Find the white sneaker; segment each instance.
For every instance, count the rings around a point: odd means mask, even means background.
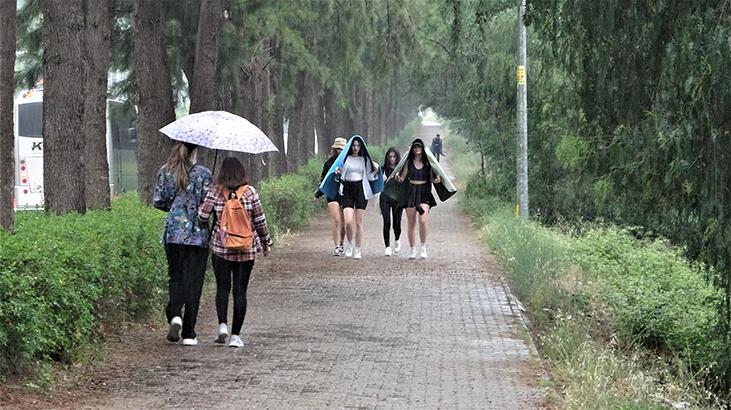
[[[343,248],[341,245],[337,245],[339,246],[336,246],[333,252],[333,256],[341,256],[343,253]]]
[[[400,245],[400,240],[396,240],[395,242],[394,249],[394,253],[397,254],[399,253],[401,248]]]
[[[218,329],[218,336],[215,340],[214,342],[217,343],[221,344],[225,343],[226,340],[228,336],[228,331],[226,323],[220,323]]]
[[[182,341],[183,346],[195,346],[198,344],[197,339],[198,338],[191,338],[193,339],[187,338]]]
[[[419,257],[423,259],[427,259],[427,252],[426,247],[425,245],[421,245],[420,253]]]
[[[417,253],[416,247],[412,247],[408,257],[410,259],[416,259]]]
[[[391,256],[392,254],[391,248],[387,246],[385,249],[384,254],[384,256]]]
[[[362,253],[360,248],[355,248],[353,256],[354,259],[362,259]]]
[[[352,244],[347,244],[345,248],[345,256],[349,258],[353,256],[353,248]]]
[[[182,326],[182,319],[178,316],[174,316],[170,322],[169,329],[167,336],[167,340],[171,342],[178,342],[180,339],[180,333]]]
[[[239,335],[232,335],[229,342],[228,346],[230,347],[234,347],[238,348],[240,347],[244,347],[244,344]]]

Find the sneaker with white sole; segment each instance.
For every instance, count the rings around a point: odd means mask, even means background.
[[[417,253],[417,251],[415,247],[412,247],[408,257],[410,259],[416,259]]]
[[[238,348],[240,347],[244,347],[244,344],[239,335],[232,335],[229,342],[228,346],[230,347],[234,347]]]
[[[182,342],[183,346],[196,346],[198,343],[197,338],[184,338]]]
[[[228,331],[226,323],[220,323],[218,329],[218,335],[214,342],[217,343],[221,344],[225,343],[228,336]]]
[[[360,248],[355,248],[353,255],[353,258],[356,259],[362,259],[362,253]]]
[[[395,243],[394,247],[393,249],[395,254],[398,254],[400,251],[400,240],[396,240]]]
[[[180,333],[182,326],[182,319],[178,316],[174,316],[170,322],[169,326],[169,330],[167,336],[167,340],[171,342],[176,342],[180,341]]]
[[[390,245],[385,248],[384,255],[385,256],[392,256],[392,253]]]
[[[345,256],[349,258],[353,256],[353,251],[354,253],[353,247],[351,244],[347,244],[345,248]]]
[[[342,249],[338,246],[336,246],[333,251],[332,255],[335,256],[341,256],[342,252]]]
[[[421,245],[420,253],[419,257],[422,259],[427,259],[427,250],[425,245]]]

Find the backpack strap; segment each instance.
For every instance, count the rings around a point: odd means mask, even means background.
[[[241,185],[237,190],[235,194],[237,199],[239,199],[240,200],[248,189],[250,187],[247,185]]]

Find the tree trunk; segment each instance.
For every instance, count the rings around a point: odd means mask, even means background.
[[[85,198],[84,165],[82,161],[84,138],[83,134],[85,66],[83,51],[84,47],[84,23],[83,0],[44,0],[42,4],[44,17],[42,33],[44,47],[43,56],[44,85],[43,122],[44,154],[43,168],[44,180],[44,205],[46,210],[61,214],[71,212],[85,213]]]
[[[311,74],[307,74],[306,80],[304,113],[303,122],[304,127],[303,132],[304,142],[301,160],[301,164],[306,164],[315,154],[315,145],[318,110],[318,94],[317,79]]]
[[[329,133],[332,141],[335,138],[340,137],[348,139],[352,136],[353,125],[348,112],[347,108],[341,106],[338,95],[330,88],[326,94],[326,114]]]
[[[136,86],[138,109],[138,144],[139,156],[138,163],[139,191],[141,199],[149,204],[152,199],[154,181],[158,170],[167,157],[172,141],[157,130],[175,120],[175,115],[170,75],[167,66],[167,59],[161,31],[161,2],[154,0],[136,0],[134,17]]]
[[[307,121],[306,117],[308,112],[307,101],[308,101],[307,88],[308,82],[306,72],[300,72],[297,76],[295,84],[295,90],[298,90],[296,94],[294,105],[290,111],[288,133],[288,150],[287,155],[288,169],[294,171],[303,163],[303,158],[306,157],[306,127]]]
[[[86,20],[85,24],[86,56],[86,84],[84,114],[84,125],[85,147],[84,155],[85,177],[85,201],[88,209],[110,209],[110,194],[109,165],[107,155],[106,125],[107,86],[110,49],[109,3],[105,0],[84,0]]]
[[[216,110],[216,95],[211,91],[216,89],[216,74],[219,38],[219,30],[223,21],[223,8],[221,0],[201,0],[195,51],[195,63],[189,88],[190,94],[190,114],[210,110]],[[198,160],[209,167],[213,166],[215,151],[206,149],[198,149]]]
[[[333,139],[330,135],[326,122],[325,95],[320,95],[321,85],[319,81],[316,81],[315,96],[316,103],[314,107],[316,116],[315,117],[315,128],[317,133],[318,149],[318,157],[325,158],[329,156],[330,148]]]
[[[286,151],[287,147],[284,138],[284,108],[281,88],[282,76],[282,67],[277,70],[271,70],[271,80],[270,78],[272,98],[271,125],[272,132],[270,135],[274,144],[279,150],[279,152],[271,154],[270,159],[273,163],[274,174],[278,176],[286,173],[288,168]],[[275,58],[280,57],[280,48],[275,43],[272,54]]]
[[[14,226],[13,200],[14,194],[14,170],[15,164],[14,151],[15,147],[13,117],[14,93],[14,70],[16,46],[16,29],[17,21],[16,0],[0,0],[0,227],[6,230],[12,230]]]
[[[272,90],[270,66],[267,64],[262,69],[260,73],[261,91],[262,122],[260,127],[270,139],[274,142],[274,137],[272,117]],[[268,178],[272,176],[274,170],[273,165],[273,159],[276,158],[277,153],[266,152],[268,153],[261,154],[266,165],[263,165],[262,174],[262,178]],[[265,41],[265,47],[269,47],[269,41]]]

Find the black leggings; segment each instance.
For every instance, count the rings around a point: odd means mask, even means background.
[[[216,307],[219,323],[227,323],[227,318],[228,302],[232,284],[232,275],[233,277],[233,312],[232,335],[239,335],[243,324],[247,308],[247,302],[246,295],[251,272],[253,268],[254,261],[235,262],[226,260],[213,254],[212,257],[212,262],[217,284],[216,301]]]
[[[397,205],[381,196],[379,204],[383,220],[383,234],[384,242],[386,247],[390,246],[391,217],[393,217],[393,228],[395,240],[399,240],[401,233],[401,221],[403,208],[398,207]]]
[[[208,249],[196,246],[165,243],[165,250],[168,263],[169,283],[169,301],[166,307],[166,314],[168,323],[176,316],[182,316],[183,323],[182,328],[182,338],[196,338],[195,328],[206,268],[206,261]]]

